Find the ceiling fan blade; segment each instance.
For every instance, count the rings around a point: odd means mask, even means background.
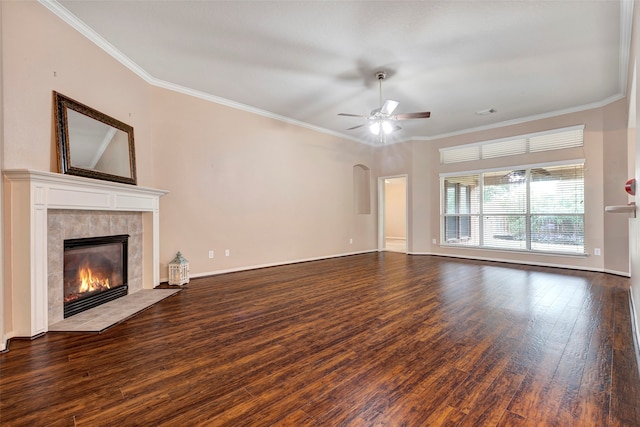
[[[386,100],[380,109],[380,112],[385,115],[391,115],[392,112],[396,109],[399,104],[399,102],[391,100]]]
[[[361,117],[366,118],[370,116],[366,115],[361,115],[345,113],[338,113],[339,116],[359,117]]]
[[[424,118],[429,118],[431,113],[429,112],[416,112],[412,113],[404,113],[395,115],[394,118],[396,120],[419,119]]]
[[[353,130],[364,126],[367,124],[363,124],[359,125],[345,129],[348,130]]]

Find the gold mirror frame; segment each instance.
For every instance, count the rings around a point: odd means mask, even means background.
[[[57,92],[53,91],[56,143],[58,162],[58,172],[73,175],[135,185],[137,184],[133,127]]]

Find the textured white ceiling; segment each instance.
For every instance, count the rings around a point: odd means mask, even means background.
[[[431,119],[401,122],[403,129],[393,135],[392,140],[426,139],[602,105],[625,95],[632,5],[629,1],[536,1],[184,1],[42,0],[46,5],[89,36],[99,35],[103,46],[155,84],[175,88],[268,115],[276,116],[367,141],[366,127],[349,132],[344,129],[361,123],[362,119],[336,116],[340,112],[367,114],[379,104],[375,71],[386,70],[390,75],[383,85],[383,97],[401,102],[396,112],[432,111]],[[474,112],[494,107],[498,113],[482,116]]]

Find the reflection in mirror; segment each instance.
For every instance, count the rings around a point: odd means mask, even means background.
[[[128,135],[123,131],[115,128],[72,110],[67,110],[67,121],[69,132],[70,158],[72,166],[123,176],[130,177],[130,172],[128,162],[122,162],[118,159],[128,159]]]
[[[133,136],[133,128],[117,120],[77,102],[54,91],[54,105],[56,112],[56,130],[59,166],[60,172],[70,174],[132,184],[136,184],[135,155]]]

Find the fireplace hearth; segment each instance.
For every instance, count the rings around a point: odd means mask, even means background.
[[[128,291],[127,274],[128,235],[116,235],[97,237],[64,240],[64,260],[63,281],[64,293],[63,316],[66,318],[81,312],[121,297],[127,295]]]

